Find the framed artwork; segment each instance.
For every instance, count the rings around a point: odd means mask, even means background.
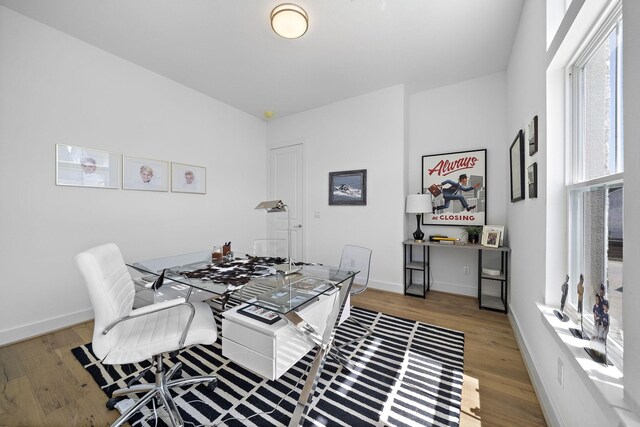
[[[529,193],[529,198],[537,198],[537,163],[535,162],[528,167],[527,172],[528,189]]]
[[[268,324],[272,324],[278,321],[280,318],[278,314],[272,311],[268,310],[264,308],[253,305],[248,305],[238,309],[237,312],[252,318]]]
[[[75,186],[118,189],[119,185],[118,181],[119,173],[118,154],[92,149],[62,144],[56,144],[56,185],[65,186]]]
[[[538,151],[538,116],[534,116],[534,117],[529,124],[527,128],[527,138],[529,150],[529,155],[532,155]]]
[[[171,165],[171,192],[178,192],[189,193],[206,194],[206,168],[204,167],[172,162]]]
[[[366,168],[361,170],[357,170],[334,172],[329,172],[329,205],[366,205],[366,186],[367,172]]]
[[[498,247],[500,242],[501,232],[498,230],[491,230],[486,233],[483,233],[483,236],[481,244],[484,246],[496,248]]]
[[[482,233],[481,240],[480,238],[481,243],[484,241],[489,240],[488,238],[488,234],[492,232],[496,232],[496,231],[500,233],[499,238],[498,246],[503,246],[504,244],[504,236],[505,234],[503,225],[485,225],[483,228]]]
[[[523,131],[519,130],[517,135],[510,147],[510,162],[511,194],[511,202],[515,202],[524,199],[524,142]]]
[[[122,158],[123,177],[122,188],[129,190],[160,191],[168,192],[169,165],[167,161],[154,160],[123,155]]]
[[[422,156],[422,192],[426,194],[431,193],[432,212],[423,214],[422,225],[453,225],[457,226],[472,225],[484,225],[486,220],[487,205],[486,200],[487,182],[486,178],[487,172],[486,149],[428,155]]]

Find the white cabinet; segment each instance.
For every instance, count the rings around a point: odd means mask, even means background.
[[[243,304],[223,312],[222,329],[222,351],[224,356],[254,372],[273,380],[277,379],[314,347],[314,343],[293,325],[282,319],[271,325],[239,313],[238,309],[247,306]],[[296,312],[321,335],[325,331],[326,320],[329,315],[339,293],[335,292],[331,295],[321,295],[318,301],[314,301]]]

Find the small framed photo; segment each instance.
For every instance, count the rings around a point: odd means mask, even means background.
[[[537,198],[537,163],[535,162],[529,166],[527,170],[529,198]]]
[[[56,185],[65,186],[75,186],[118,189],[119,185],[118,181],[119,173],[118,154],[92,149],[62,144],[56,144]]]
[[[499,239],[498,246],[504,246],[504,238],[505,234],[503,225],[485,225],[483,227],[481,239],[481,243],[484,244],[483,242],[489,240],[488,234],[492,232],[499,232]]]
[[[206,194],[206,168],[204,167],[173,162],[171,164],[171,192],[178,192],[189,193]]]
[[[496,248],[499,247],[501,232],[498,230],[491,230],[486,233],[483,233],[482,244],[483,246]]]
[[[534,116],[534,117],[528,125],[527,130],[527,138],[529,150],[529,155],[532,155],[538,151],[538,116]]]
[[[334,172],[329,172],[329,205],[366,205],[366,194],[367,188],[366,186],[367,172],[366,168],[361,170],[357,170]]]
[[[523,131],[519,130],[517,135],[510,147],[510,168],[511,190],[511,202],[519,201],[524,199],[524,140]]]
[[[169,165],[167,161],[154,160],[123,155],[122,158],[123,177],[122,188],[129,190],[160,191],[168,192]]]
[[[267,309],[253,305],[248,305],[237,310],[237,312],[249,317],[260,321],[269,324],[273,324],[280,320],[280,316],[276,313]]]

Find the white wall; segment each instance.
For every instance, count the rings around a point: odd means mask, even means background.
[[[409,193],[421,193],[422,161],[423,155],[487,148],[487,224],[505,224],[505,205],[509,192],[507,153],[504,149],[504,144],[512,141],[516,134],[511,135],[506,132],[506,73],[498,73],[415,94],[410,97],[409,126],[410,143],[409,154]],[[473,272],[477,271],[477,251],[462,251],[445,247],[431,252],[433,282],[432,289],[468,295],[477,297],[477,276]],[[459,238],[463,234],[458,226],[422,226],[425,235],[441,234]],[[405,215],[409,230],[415,230],[416,224],[415,215]],[[470,266],[472,274],[465,277],[463,266]],[[507,230],[505,244],[509,244],[509,230]]]
[[[254,235],[262,235],[266,222],[264,216],[254,211],[256,201],[264,198],[266,126],[264,122],[0,6],[0,183],[0,264],[2,297],[0,301],[0,345],[92,318],[89,299],[74,262],[77,253],[94,245],[112,241],[118,244],[128,261],[210,248],[227,240],[235,242],[235,248],[248,247]],[[137,156],[204,166],[207,170],[207,195],[201,195],[55,186],[55,143],[68,144]],[[228,210],[231,200],[235,210]]]
[[[511,319],[543,407],[552,426],[581,426],[618,425],[621,402],[611,405],[607,400],[616,400],[615,396],[604,397],[582,371],[577,361],[568,359],[570,352],[558,343],[544,323],[536,303],[559,305],[560,287],[566,273],[566,234],[563,187],[564,183],[565,146],[564,133],[557,115],[564,114],[563,72],[548,66],[555,53],[546,51],[545,3],[535,0],[526,0],[507,73],[508,115],[508,128],[511,134],[524,127],[534,115],[539,115],[539,152],[532,157],[526,156],[526,166],[534,161],[538,162],[538,197],[507,205],[507,222],[512,250],[511,275]],[[637,179],[637,168],[628,167],[630,160],[637,163],[638,153],[637,144],[630,143],[638,138],[638,96],[633,96],[632,90],[639,71],[638,32],[636,28],[630,38],[625,32],[624,58],[625,70],[625,180],[629,183]],[[625,291],[624,302],[625,348],[625,392],[638,403],[638,327],[634,325],[639,291]],[[638,27],[640,15],[638,6],[627,6],[635,2],[625,2],[624,16],[625,30]],[[628,214],[638,203],[630,197],[625,197],[626,222],[625,237],[639,235],[637,222],[629,221]],[[604,1],[573,2],[572,8],[581,8],[584,2],[589,8],[603,7]],[[625,262],[625,277],[635,277],[638,267]],[[557,378],[559,360],[564,365],[564,386],[560,385]],[[627,237],[625,252],[629,255],[637,247],[637,243]],[[577,15],[576,10],[569,10],[572,17]],[[554,41],[553,48],[557,50],[560,44]],[[630,186],[624,190],[628,196]]]
[[[305,253],[307,259],[332,265],[339,263],[342,248],[346,243],[370,247],[373,251],[369,286],[402,292],[402,253],[404,206],[404,122],[404,86],[395,86],[390,88],[360,96],[308,111],[274,120],[268,125],[268,146],[273,147],[288,145],[294,142],[303,142],[306,161],[305,167],[306,197],[305,222]],[[356,169],[367,169],[367,206],[328,206],[328,182],[329,172]]]

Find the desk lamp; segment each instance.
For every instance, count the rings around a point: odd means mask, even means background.
[[[274,200],[270,201],[263,201],[254,209],[259,210],[264,210],[268,213],[272,213],[287,212],[288,252],[288,269],[286,269],[286,265],[284,266],[278,266],[278,269],[284,272],[285,275],[293,274],[299,271],[299,268],[294,268],[292,263],[291,252],[291,238],[290,215],[288,208],[288,206],[284,204],[282,200]]]
[[[422,214],[427,212],[431,212],[432,209],[431,204],[431,196],[427,194],[411,194],[407,196],[406,203],[406,213],[415,213],[417,220],[417,228],[413,235],[415,242],[422,242],[424,238],[424,233],[421,231],[420,226]]]

